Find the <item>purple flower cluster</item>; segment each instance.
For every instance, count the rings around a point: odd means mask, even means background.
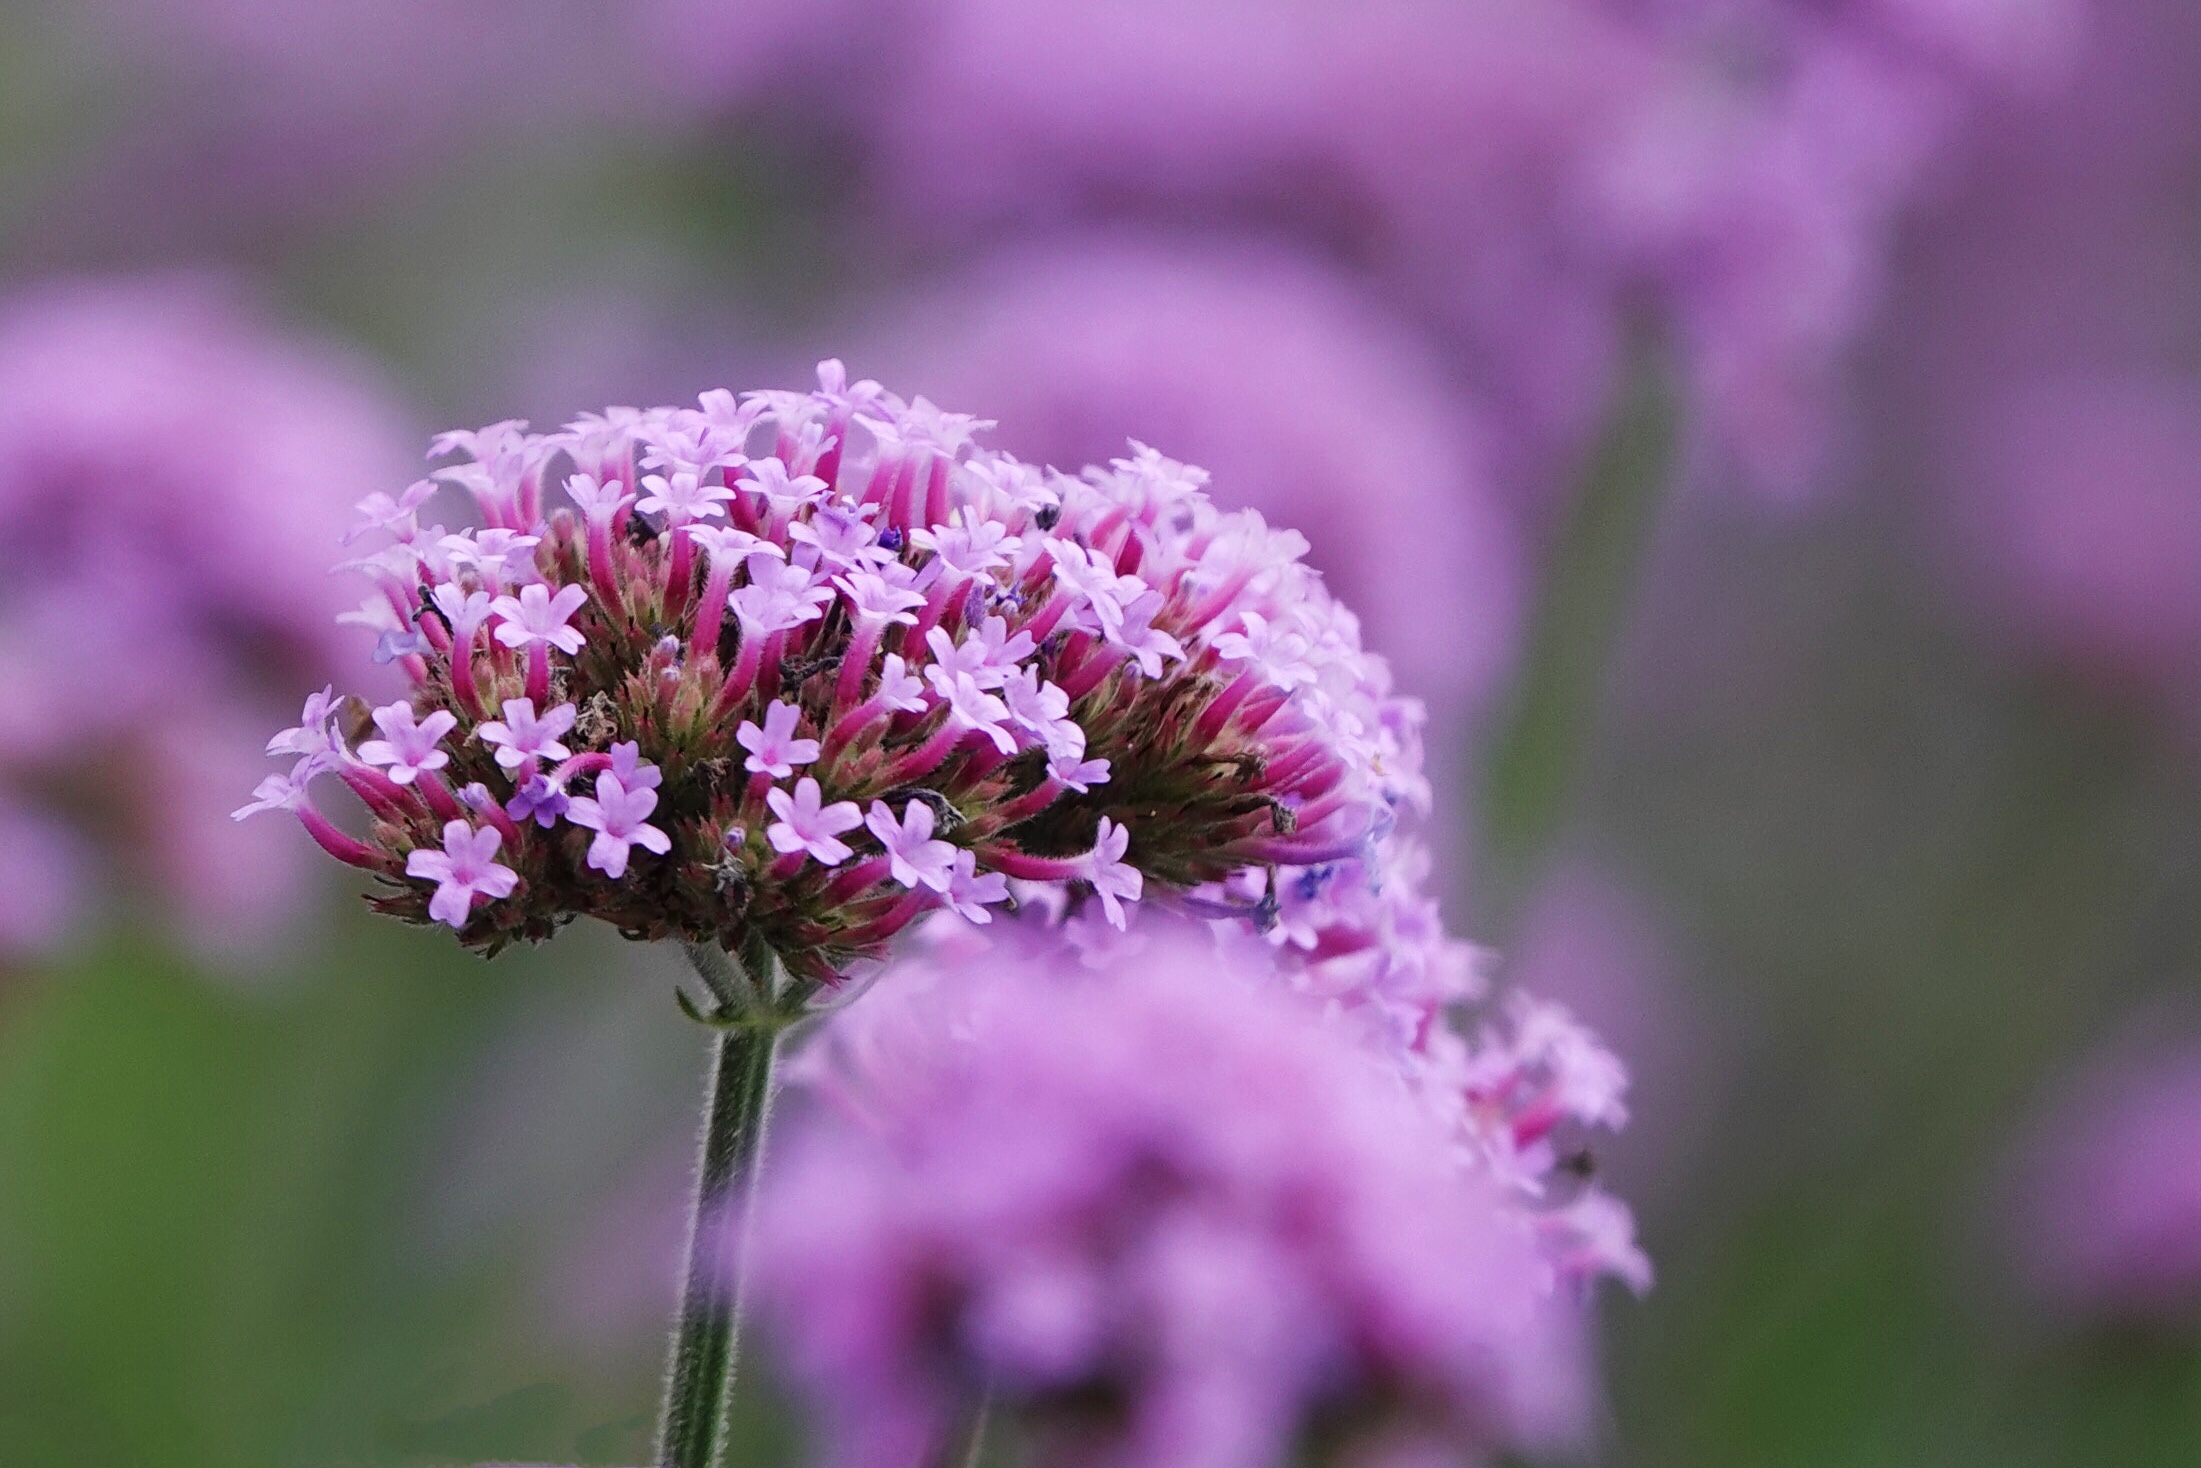
[[[1996,127],[1956,191],[1917,234],[1883,367],[1886,389],[1873,405],[1889,439],[1913,459],[1901,471],[1922,480],[1947,579],[1979,602],[1993,631],[2012,647],[2192,717],[2201,676],[2201,385],[2190,346],[2201,326],[2201,264],[2185,202],[2201,137],[2201,93],[2192,84],[2190,59],[2201,46],[2201,11],[2174,0],[2096,6],[2076,73],[2050,103]]]
[[[89,892],[95,865],[123,872],[168,900],[197,935],[224,942],[263,931],[286,911],[304,873],[289,843],[223,820],[239,781],[250,779],[250,733],[277,706],[268,685],[321,673],[336,657],[330,618],[341,604],[315,563],[342,526],[347,506],[402,462],[403,425],[364,372],[325,348],[280,336],[223,284],[204,277],[45,283],[0,300],[0,516],[10,528],[0,561],[0,953],[57,939]]]
[[[1535,1217],[1479,1164],[1445,1165],[1456,1144],[1397,1072],[1277,989],[1259,953],[1218,951],[1192,927],[1158,919],[1137,962],[1102,974],[1062,969],[1052,934],[977,946],[966,926],[841,1017],[806,1061],[819,1105],[797,1116],[764,1186],[752,1276],[796,1386],[818,1415],[825,1464],[880,1465],[933,1461],[959,1413],[988,1395],[1041,1461],[1101,1465],[1453,1461],[1510,1447],[1555,1445],[1582,1429],[1587,1388],[1577,1303],[1560,1285]]]
[[[1091,895],[1115,923],[1151,881],[1181,891],[1259,866],[1349,860],[1370,849],[1415,790],[1414,705],[1392,697],[1384,664],[1360,649],[1357,624],[1302,563],[1300,537],[1210,503],[1204,473],[1145,448],[1074,479],[977,446],[980,421],[897,397],[826,362],[817,392],[705,393],[697,409],[611,410],[540,436],[513,422],[442,436],[434,451],[465,456],[405,492],[363,500],[364,529],[385,543],[353,562],[376,586],[358,617],[412,684],[410,697],[367,713],[327,691],[268,750],[293,762],[243,810],[293,809],[325,850],[384,879],[382,911],[450,925],[485,950],[594,914],[636,937],[679,936],[733,947],[760,937],[804,980],[837,979],[923,912],[946,906],[982,922],[1015,880]],[[366,841],[339,831],[307,798],[323,776],[349,785],[374,816]],[[421,523],[439,480],[471,492],[485,523],[459,533]]]

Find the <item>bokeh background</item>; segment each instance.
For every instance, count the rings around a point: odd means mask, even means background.
[[[1431,714],[1451,917],[1517,978],[1577,1006],[1634,1065],[1636,1123],[1603,1157],[1661,1270],[1649,1298],[1602,1301],[1610,1409],[1599,1461],[1656,1468],[2201,1462],[2201,7],[2188,0],[535,0],[12,0],[0,13],[0,1463],[101,1468],[639,1462],[648,1446],[704,1041],[671,1004],[675,961],[588,930],[484,965],[435,936],[375,922],[293,828],[227,821],[259,775],[257,741],[328,675],[357,686],[374,633],[332,622],[359,594],[323,572],[355,499],[404,487],[435,429],[802,380],[819,355],[1000,422],[1006,447],[1072,465],[1139,438],[1215,469],[1217,495],[1297,526]],[[788,1461],[764,1354],[744,1462]]]

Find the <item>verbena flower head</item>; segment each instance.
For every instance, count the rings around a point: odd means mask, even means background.
[[[1579,1429],[1588,1392],[1573,1302],[1560,1293],[1532,1222],[1486,1174],[1447,1164],[1448,1135],[1397,1074],[1267,981],[1265,960],[1226,964],[1195,929],[1155,931],[1136,964],[1065,975],[1057,943],[999,946],[895,972],[806,1059],[817,1099],[784,1134],[763,1191],[752,1277],[797,1389],[817,1415],[825,1465],[928,1462],[963,1407],[984,1394],[1028,1435],[1033,1463],[1261,1468],[1282,1462],[1359,1463],[1412,1446],[1450,1462],[1511,1447],[1550,1446]]]
[[[403,422],[371,376],[333,350],[283,334],[218,277],[182,276],[48,281],[0,298],[0,626],[0,906],[0,956],[61,938],[69,910],[96,897],[95,873],[116,872],[165,903],[196,937],[223,944],[263,934],[289,911],[307,873],[291,840],[226,820],[240,786],[253,780],[253,732],[293,699],[289,689],[333,665],[340,641],[330,619],[344,601],[321,564],[352,503],[403,471]]]
[[[612,409],[543,435],[509,422],[436,440],[437,478],[471,491],[485,523],[463,532],[425,524],[426,497],[389,491],[362,506],[372,597],[360,617],[412,688],[400,703],[368,711],[318,697],[269,750],[292,762],[286,785],[252,807],[296,809],[325,849],[385,879],[377,907],[413,921],[445,921],[486,951],[592,914],[637,937],[766,943],[806,979],[838,976],[938,905],[984,913],[1018,880],[1092,901],[1120,925],[1129,903],[1272,865],[1350,860],[1373,849],[1419,782],[1408,743],[1417,715],[1301,556],[1300,537],[1209,502],[1202,472],[1138,444],[1109,467],[1065,476],[980,447],[985,423],[857,381],[827,362],[817,392],[705,393],[696,409]],[[417,853],[443,851],[453,824],[496,833],[508,891],[409,870]],[[349,784],[375,817],[364,842],[338,832],[299,792],[323,777]]]

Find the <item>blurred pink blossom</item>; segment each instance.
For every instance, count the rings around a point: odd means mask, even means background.
[[[341,589],[309,568],[334,546],[353,502],[403,473],[403,427],[381,390],[359,366],[328,347],[280,334],[237,292],[209,277],[50,281],[0,300],[0,519],[9,527],[0,568],[0,801],[100,852],[99,864],[153,886],[203,938],[225,944],[265,933],[294,896],[300,855],[280,838],[236,829],[226,812],[255,762],[252,727],[266,723],[270,692],[333,661]],[[63,858],[60,847],[38,881],[8,884],[15,916],[0,931],[54,937],[89,864]]]
[[[1316,1013],[1218,963],[1216,950],[1179,929],[1106,978],[1006,949],[888,981],[853,1010],[849,1047],[813,1070],[833,1106],[796,1113],[764,1184],[751,1279],[797,1389],[817,1414],[826,1464],[915,1463],[981,1390],[1040,1434],[1044,1461],[1264,1465],[1282,1461],[1304,1433],[1324,1428],[1374,1436],[1399,1427],[1462,1452],[1566,1441],[1582,1431],[1588,1386],[1573,1302],[1554,1287],[1533,1231],[1485,1177],[1447,1164],[1447,1135],[1370,1052],[1343,1043]]]
[[[75,166],[46,226],[92,232],[128,227],[163,241],[204,235],[218,241],[249,228],[292,227],[355,207],[407,179],[491,142],[510,142],[531,127],[605,118],[674,121],[686,110],[662,105],[644,81],[643,55],[621,8],[577,0],[378,0],[375,4],[295,3],[291,0],[68,0],[55,5],[57,26],[88,86],[106,104],[96,145]]]
[[[2190,200],[2201,113],[2191,60],[2201,49],[2201,10],[2177,0],[2138,0],[2096,9],[2079,69],[2048,107],[1995,119],[1960,187],[1924,224],[1882,354],[1885,388],[1876,404],[1905,469],[1924,480],[1927,527],[1953,580],[2016,645],[2091,675],[2133,681],[2190,710],[2201,679],[2201,409],[2201,379],[2190,348],[2201,317],[2201,257],[2194,252]]]
[[[1505,451],[1531,482],[1564,484],[1611,394],[1622,345],[1642,316],[1662,317],[1694,393],[1689,421],[1709,456],[1775,493],[1800,493],[1826,456],[1848,343],[1876,310],[1895,228],[1981,98],[2050,82],[2074,44],[2078,0],[1687,0],[1673,5],[1591,0],[1525,5],[1496,0],[1134,0],[1100,7],[1061,0],[954,0],[920,8],[878,3],[867,12],[877,75],[844,58],[866,82],[810,88],[867,146],[871,197],[900,227],[865,241],[918,237],[995,246],[1004,233],[1110,220],[1290,233],[1449,323],[1461,365],[1508,435]]]
[[[1967,458],[1978,474],[1948,488],[1977,590],[2023,640],[2083,668],[2165,685],[2178,703],[2201,706],[2201,697],[2177,689],[2201,673],[2201,376],[2120,377],[2108,372],[2014,385],[1979,426]]]
[[[2026,1280],[2043,1302],[2077,1317],[2186,1325],[2201,1319],[2201,1045],[2189,1034],[2176,1041],[2125,1042],[2101,1053],[2055,1097],[2046,1119],[2027,1141],[2015,1219],[2015,1250]]]

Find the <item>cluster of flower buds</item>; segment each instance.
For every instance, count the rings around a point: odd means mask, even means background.
[[[1410,747],[1417,715],[1302,557],[1301,537],[1210,504],[1201,472],[1146,449],[1073,478],[977,446],[984,422],[895,396],[826,362],[816,392],[706,393],[694,409],[613,409],[539,436],[512,422],[439,437],[432,452],[467,457],[360,509],[385,544],[357,562],[376,590],[355,620],[377,633],[375,657],[410,677],[410,697],[370,711],[324,690],[268,749],[295,762],[243,810],[292,809],[326,851],[383,879],[380,910],[453,929],[487,952],[591,914],[635,937],[771,947],[800,979],[830,981],[871,957],[919,914],[946,906],[981,924],[1019,881],[1096,903],[1117,927],[1150,881],[1173,892],[1229,881],[1248,869],[1354,860],[1369,853],[1417,791]],[[333,824],[308,798],[320,777],[341,779],[372,812],[364,840]],[[454,534],[421,522],[441,483],[470,491],[485,523]]]

